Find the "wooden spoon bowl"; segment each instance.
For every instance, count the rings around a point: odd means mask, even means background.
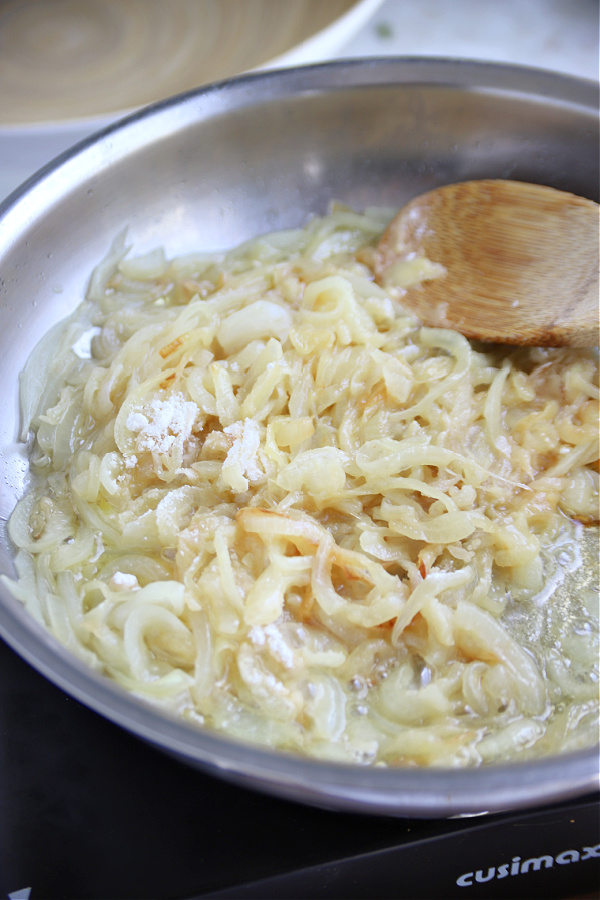
[[[599,207],[595,202],[544,186],[504,180],[480,180],[447,185],[415,198],[395,216],[378,244],[375,268],[378,282],[391,287],[406,261],[425,258],[444,267],[440,276],[409,287],[399,301],[426,325],[456,329],[467,337],[489,342],[550,346],[590,346],[598,344],[599,264]]]

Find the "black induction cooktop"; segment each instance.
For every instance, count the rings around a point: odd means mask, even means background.
[[[537,810],[445,820],[409,820],[326,811],[262,795],[196,771],[137,739],[57,689],[0,641],[0,898],[39,900],[147,898],[185,900],[204,897],[269,898],[339,897],[466,898],[524,897],[565,898],[595,896],[600,884],[600,801],[595,795]]]

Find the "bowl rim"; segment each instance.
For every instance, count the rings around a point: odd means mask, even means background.
[[[286,67],[295,67],[316,63],[320,55],[326,51],[332,52],[344,42],[353,38],[356,32],[376,14],[384,0],[346,0],[346,8],[330,21],[308,35],[300,41],[274,56],[257,65],[221,80],[231,80],[241,75]],[[145,104],[119,107],[111,110],[85,115],[68,116],[64,118],[16,122],[0,122],[0,140],[4,137],[25,137],[72,131],[76,132],[86,127],[99,129],[109,123],[121,119],[151,104]],[[212,83],[216,83],[217,78],[207,82],[193,86],[186,90],[195,90]]]
[[[516,809],[576,797],[599,789],[600,765],[597,747],[538,760],[464,769],[393,769],[323,761],[245,743],[219,733],[201,729],[176,718],[125,691],[78,660],[24,610],[21,605],[0,586],[0,634],[13,649],[51,682],[111,721],[182,760],[230,780],[274,794],[316,805],[367,813],[437,817]],[[119,142],[112,140],[136,130],[143,146],[140,127],[178,106],[193,117],[198,100],[217,97],[224,92],[251,94],[258,105],[272,95],[280,98],[301,92],[417,83],[475,90],[492,90],[521,96],[540,95],[548,102],[562,102],[598,111],[598,87],[595,82],[530,67],[458,59],[375,57],[248,73],[185,92],[142,108],[77,143],[38,171],[0,204],[0,229],[13,236],[31,220],[37,194],[50,186],[60,192],[62,171],[81,163],[77,177],[88,175],[99,151],[111,144],[113,156],[119,152]]]

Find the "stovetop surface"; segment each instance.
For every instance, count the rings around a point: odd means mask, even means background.
[[[452,820],[411,820],[324,811],[242,789],[180,763],[114,725],[59,690],[0,642],[0,897],[21,896],[36,900],[99,898],[180,898],[186,900],[207,896],[256,897],[420,897],[443,896],[491,897],[518,896],[571,897],[587,895],[600,885],[599,804],[597,795],[541,810]]]

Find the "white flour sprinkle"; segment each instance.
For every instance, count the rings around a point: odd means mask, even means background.
[[[272,624],[265,627],[254,626],[250,629],[249,634],[250,640],[257,646],[263,646],[266,644],[273,657],[279,661],[285,668],[292,669],[295,663],[294,653],[292,649],[286,641],[276,625]]]
[[[132,589],[138,586],[138,580],[136,576],[131,574],[118,571],[113,574],[111,581],[114,589],[119,591]]]
[[[261,646],[265,644],[265,634],[264,629],[258,626],[253,626],[249,632],[249,636],[252,642],[257,645]]]
[[[294,667],[295,660],[293,651],[283,637],[280,631],[274,624],[266,626],[264,630],[267,638],[267,642],[269,649],[275,658],[277,658],[286,668],[290,669]]]
[[[138,452],[146,450],[158,454],[167,454],[176,446],[182,448],[185,441],[189,439],[198,413],[198,406],[192,401],[187,401],[181,393],[177,393],[164,400],[154,397],[143,413],[139,412],[131,412],[126,421],[126,428],[137,436],[136,447]],[[137,462],[135,456],[129,456],[124,463],[128,469]]]
[[[248,490],[249,481],[255,481],[261,478],[263,474],[256,464],[256,459],[260,444],[260,426],[252,419],[248,418],[241,422],[237,422],[225,428],[224,433],[234,437],[234,443],[228,452],[223,465],[222,473],[224,481],[236,491],[243,492]]]
[[[132,413],[127,417],[126,426],[132,433],[138,433],[148,426],[149,422],[146,416],[140,413]]]

